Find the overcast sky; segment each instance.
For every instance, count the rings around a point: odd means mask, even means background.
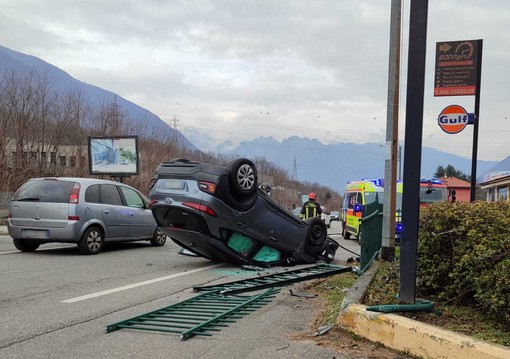
[[[160,116],[164,120],[172,124],[175,115],[180,130],[193,127],[207,130],[208,135],[219,141],[249,139],[259,136],[272,136],[279,140],[293,135],[317,138],[323,142],[385,142],[390,14],[391,0],[201,0],[148,0],[144,1],[82,0],[0,0],[0,44],[16,51],[36,56],[64,70],[77,79],[114,92]],[[474,96],[452,97],[433,97],[435,42],[483,39],[483,61],[478,159],[500,160],[510,155],[509,137],[510,133],[510,1],[504,0],[430,0],[428,14],[427,59],[423,145],[468,157],[472,154],[473,125],[456,135],[445,134],[437,124],[438,113],[447,105],[458,104],[474,113]],[[399,140],[404,141],[409,14],[410,2],[405,0],[403,4],[401,81]]]

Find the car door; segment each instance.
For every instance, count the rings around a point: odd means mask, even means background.
[[[100,197],[101,207],[105,224],[109,235],[107,239],[125,239],[129,238],[129,231],[130,213],[129,208],[123,205],[122,199],[117,185],[111,184],[100,184]]]
[[[126,205],[129,211],[129,219],[130,235],[139,238],[151,238],[156,227],[156,223],[151,211],[146,206],[147,201],[134,189],[124,186],[120,186]]]

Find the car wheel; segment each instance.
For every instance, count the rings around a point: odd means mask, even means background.
[[[256,169],[252,161],[244,158],[236,159],[230,166],[229,171],[229,179],[230,185],[234,193],[238,195],[243,196],[251,194],[255,192],[258,178]]]
[[[16,237],[13,241],[14,246],[19,250],[25,252],[32,252],[36,250],[39,246],[40,245],[39,243],[31,242],[21,239],[16,239]]]
[[[101,229],[97,227],[91,227],[86,230],[81,239],[78,243],[78,248],[80,253],[88,255],[98,254],[102,250],[104,243],[104,235]]]
[[[319,247],[323,245],[326,239],[327,235],[327,229],[325,224],[320,218],[314,217],[306,220],[309,226],[308,245]]]
[[[155,229],[153,236],[150,240],[151,245],[157,247],[162,246],[166,243],[167,237],[165,233],[158,228]]]
[[[350,238],[350,233],[346,231],[345,225],[346,224],[342,223],[342,234],[343,238],[347,240],[348,239]]]
[[[357,238],[359,244],[361,247],[362,241],[362,235],[361,228],[358,233]]]

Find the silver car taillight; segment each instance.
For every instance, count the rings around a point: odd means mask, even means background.
[[[79,197],[80,187],[81,187],[79,183],[75,182],[75,183],[70,193],[69,198],[69,203],[77,204],[79,201]]]

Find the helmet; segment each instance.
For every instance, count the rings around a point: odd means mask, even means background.
[[[316,200],[316,194],[312,192],[309,194],[309,199],[312,200]]]

